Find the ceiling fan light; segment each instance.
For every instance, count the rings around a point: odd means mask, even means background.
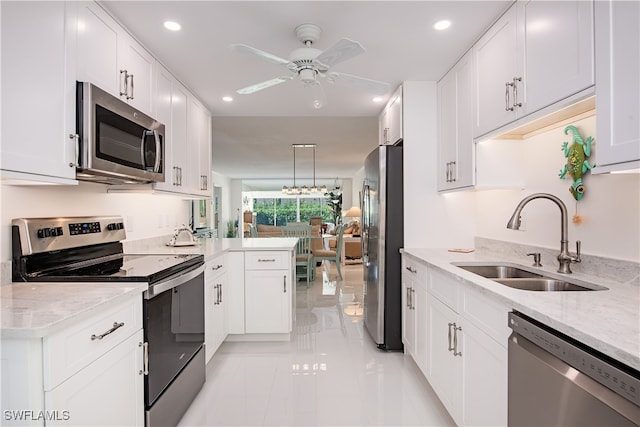
[[[323,107],[325,103],[325,94],[323,89],[319,82],[316,81],[314,84],[306,85],[305,86],[306,95],[311,106],[315,109],[319,109]]]

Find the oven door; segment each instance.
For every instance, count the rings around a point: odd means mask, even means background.
[[[80,165],[77,178],[109,183],[132,182],[164,182],[164,125],[149,117],[122,101],[93,85],[79,82],[77,88],[79,105],[81,109],[77,116],[78,121],[77,126],[80,145]]]
[[[144,331],[148,357],[148,373],[145,377],[145,407],[149,409],[202,347],[204,342],[204,265],[171,277],[164,281],[151,285],[145,294],[144,305]]]

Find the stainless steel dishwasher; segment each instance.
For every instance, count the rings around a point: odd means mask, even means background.
[[[622,364],[520,313],[512,312],[509,316],[509,327],[513,330],[508,343],[508,426],[640,426],[640,372]]]

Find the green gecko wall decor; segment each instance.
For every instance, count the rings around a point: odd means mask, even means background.
[[[566,140],[562,145],[562,149],[567,160],[565,165],[558,175],[563,180],[567,174],[571,176],[574,181],[569,189],[574,198],[578,201],[583,197],[585,190],[583,182],[583,176],[597,165],[591,165],[587,159],[591,154],[591,145],[593,141],[593,137],[589,136],[585,141],[579,131],[574,125],[569,125],[563,130],[566,136],[570,130],[572,134],[572,141],[571,146]]]

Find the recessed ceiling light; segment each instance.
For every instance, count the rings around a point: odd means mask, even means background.
[[[383,101],[383,98],[381,97],[374,97],[373,100],[373,102],[378,103]]]
[[[171,31],[178,31],[181,29],[181,25],[179,23],[172,21],[165,21],[163,25],[164,25],[165,28]]]
[[[232,102],[233,100],[233,98],[229,96],[225,96],[221,99],[225,102]]]
[[[436,22],[433,27],[437,30],[443,30],[449,28],[451,25],[451,21],[447,20],[442,20],[437,22]]]

